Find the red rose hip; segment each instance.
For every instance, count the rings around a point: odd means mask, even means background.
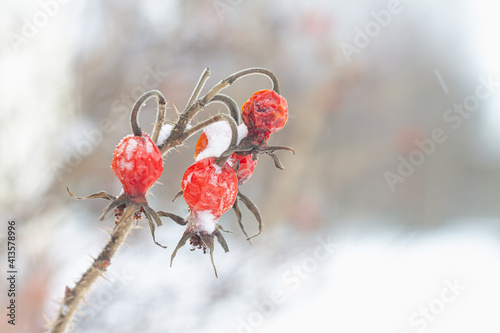
[[[236,198],[238,191],[238,180],[236,174],[228,163],[221,166],[217,165],[214,158],[206,158],[192,164],[186,171],[181,182],[184,198],[192,211],[210,211],[217,219],[232,207]]]
[[[124,192],[131,196],[145,196],[147,191],[159,178],[163,171],[163,164],[162,155],[160,151],[147,134],[140,136],[130,135],[126,137],[119,143],[115,149],[113,159],[111,166],[115,174],[122,184]]]
[[[252,154],[243,155],[239,155],[235,153],[233,153],[230,159],[230,162],[234,161],[235,164],[239,162],[239,166],[237,174],[238,180],[239,185],[245,183],[252,175],[257,164],[257,160],[253,160]]]
[[[254,93],[242,106],[241,115],[243,122],[247,125],[249,132],[249,137],[257,137],[266,140],[268,139],[270,134],[275,132],[281,128],[286,124],[288,117],[288,108],[287,101],[281,96],[273,90],[265,89]]]

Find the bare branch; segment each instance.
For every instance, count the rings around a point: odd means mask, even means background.
[[[209,68],[206,68],[203,72],[198,81],[186,105],[184,112],[198,99],[198,97],[206,82],[210,76],[210,72]]]
[[[122,245],[133,226],[133,216],[138,206],[132,205],[126,209],[121,220],[114,231],[110,239],[102,251],[72,289],[66,287],[65,296],[61,305],[57,318],[54,323],[52,328],[51,333],[63,333],[67,331],[74,315],[78,308],[78,305],[95,281],[104,273],[112,258]]]
[[[200,101],[201,106],[203,106],[207,103],[217,94],[222,90],[231,85],[237,80],[245,76],[255,74],[260,74],[268,76],[271,80],[273,84],[272,89],[279,94],[279,83],[277,77],[270,71],[266,69],[262,68],[255,67],[253,68],[249,68],[235,73],[231,75],[225,79],[221,81],[210,90]]]

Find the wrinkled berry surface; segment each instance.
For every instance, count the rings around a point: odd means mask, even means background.
[[[186,171],[181,182],[184,199],[192,211],[210,211],[214,216],[218,217],[231,208],[236,198],[238,190],[238,180],[236,174],[227,162],[222,166],[217,165],[214,158],[206,158],[192,164]]]
[[[287,101],[281,96],[273,90],[265,89],[254,93],[242,106],[241,115],[243,122],[247,125],[249,132],[249,136],[259,137],[267,140],[270,134],[275,132],[281,128],[286,124],[288,117],[288,108]]]
[[[234,164],[239,163],[239,168],[237,173],[238,181],[240,185],[246,182],[252,175],[257,164],[257,160],[253,160],[252,154],[243,155],[239,155],[234,152],[229,159],[234,160]]]
[[[126,137],[119,143],[115,149],[111,166],[115,174],[122,184],[125,193],[132,196],[144,196],[149,188],[159,179],[163,171],[163,166],[162,155],[160,151],[147,134],[140,136],[130,135]]]

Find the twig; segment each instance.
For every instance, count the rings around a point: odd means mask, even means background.
[[[78,309],[78,305],[95,281],[103,274],[110,263],[111,259],[123,244],[133,225],[134,206],[129,206],[125,211],[121,220],[112,234],[110,239],[98,257],[82,276],[73,289],[66,287],[66,292],[56,319],[52,327],[51,333],[62,333],[66,332],[70,325],[73,317],[75,313]]]
[[[186,110],[195,102],[204,86],[204,85],[210,76],[210,72],[209,68],[206,68],[200,77],[200,78],[195,87],[186,105],[185,110]]]
[[[279,94],[279,83],[274,73],[266,69],[257,67],[255,68],[250,68],[234,73],[217,84],[204,96],[196,101],[181,114],[176,125],[172,130],[171,135],[167,138],[163,144],[159,145],[162,154],[164,155],[171,149],[182,143],[181,136],[183,136],[188,123],[196,114],[199,110],[205,106],[221,91],[231,85],[237,80],[245,76],[255,74],[260,74],[268,76],[272,82],[273,86],[272,89]]]

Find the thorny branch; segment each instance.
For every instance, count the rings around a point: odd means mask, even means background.
[[[279,94],[279,83],[275,75],[269,70],[262,68],[249,68],[233,74],[212,87],[206,95],[198,99],[199,95],[210,75],[208,67],[202,74],[186,105],[186,109],[180,115],[169,137],[162,143],[158,145],[163,155],[171,149],[183,144],[187,138],[209,125],[219,121],[226,121],[230,125],[232,133],[231,142],[227,150],[216,160],[218,164],[224,163],[235,150],[238,136],[237,125],[241,120],[238,106],[234,100],[228,96],[219,93],[240,78],[253,74],[260,74],[268,76],[272,82],[272,89]],[[99,277],[103,275],[110,263],[112,258],[124,243],[134,224],[134,215],[140,211],[139,204],[127,204],[122,216],[118,220],[110,239],[101,252],[73,288],[66,287],[65,294],[58,312],[57,318],[51,325],[50,333],[65,333],[70,327],[79,304]],[[144,93],[136,102],[131,113],[131,126],[134,136],[141,136],[143,132],[138,121],[138,115],[144,103],[152,97],[156,97],[158,105],[156,122],[152,132],[151,138],[153,142],[157,141],[164,120],[166,108],[166,99],[160,91],[154,90]],[[219,114],[188,129],[188,125],[197,112],[207,105],[213,102],[223,102],[228,108],[231,115]],[[76,197],[68,190],[69,194],[75,199],[85,199],[100,198],[112,201],[110,205],[106,208],[100,220],[108,213],[122,204],[121,197],[117,198],[103,191],[84,198]],[[262,222],[256,206],[246,197],[239,193],[239,197],[257,218],[259,225],[259,235],[262,229]],[[152,231],[154,241],[154,225],[151,220],[155,220],[158,226],[162,224],[154,211],[148,209],[145,213],[150,224],[153,224]],[[187,223],[180,217],[170,213],[158,212],[160,216],[169,217],[179,224],[183,225]],[[217,234],[219,242],[227,253],[227,245],[221,235]],[[282,149],[281,147],[273,147],[272,151]],[[208,239],[204,242],[213,242],[212,238]],[[212,250],[210,254],[213,263]],[[152,213],[156,216],[147,216]]]
[[[66,332],[72,321],[74,314],[78,309],[78,305],[85,296],[90,288],[99,277],[103,275],[110,263],[111,258],[119,250],[133,226],[133,216],[134,212],[130,206],[124,213],[116,228],[112,234],[110,239],[102,251],[92,264],[82,276],[73,289],[66,287],[66,291],[56,320],[53,324],[51,333],[61,333]]]
[[[186,110],[195,102],[204,86],[204,85],[210,76],[210,72],[209,68],[206,68],[203,72],[192,93],[186,105],[185,110]]]

